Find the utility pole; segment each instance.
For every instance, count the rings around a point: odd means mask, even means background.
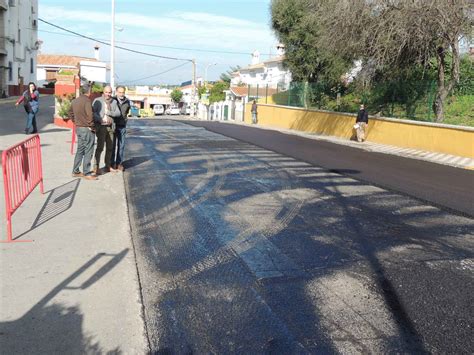
[[[193,80],[192,78],[193,91],[192,104],[193,102],[192,111],[192,116],[195,117],[196,115],[196,74],[196,63],[195,59],[192,59],[193,69]]]
[[[115,93],[115,62],[114,64],[115,58],[115,6],[115,0],[112,0],[112,14],[111,35],[111,53],[110,58],[111,56],[110,71],[110,85],[112,89],[112,93]]]

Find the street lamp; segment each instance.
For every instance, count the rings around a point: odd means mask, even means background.
[[[207,89],[207,71],[210,66],[213,66],[219,64],[217,63],[211,63],[207,65],[205,69],[204,86],[205,84],[206,91]]]
[[[115,77],[114,79],[115,73],[115,42],[115,0],[112,0],[112,13],[111,34],[111,56],[110,77],[111,75],[110,81],[110,85],[114,94],[115,90]]]

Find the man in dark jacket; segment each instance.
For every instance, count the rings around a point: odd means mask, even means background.
[[[356,119],[355,130],[356,128],[357,138],[358,142],[363,142],[364,140],[365,142],[368,123],[368,113],[365,109],[365,106],[361,103],[360,108]]]
[[[124,170],[122,163],[123,162],[127,120],[128,114],[131,108],[130,100],[125,96],[125,88],[122,86],[118,86],[116,90],[116,100],[118,104],[121,114],[119,117],[115,118],[115,132],[113,144],[112,163],[112,168],[122,171]]]
[[[89,180],[97,180],[96,176],[92,175],[91,168],[91,162],[93,154],[95,138],[95,134],[94,130],[95,126],[93,116],[92,107],[92,103],[88,96],[89,89],[89,85],[85,85],[80,88],[80,96],[73,100],[71,105],[70,116],[76,127],[76,132],[78,140],[77,150],[75,156],[72,174],[73,177],[82,177]],[[80,171],[81,163],[83,167],[83,172]]]

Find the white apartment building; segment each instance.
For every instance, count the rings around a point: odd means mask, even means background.
[[[36,82],[36,59],[37,53],[40,43],[37,38],[38,18],[38,0],[0,0],[0,96],[9,95],[19,95],[23,85],[27,85],[31,81]]]
[[[278,87],[283,90],[288,88],[292,79],[291,72],[283,67],[284,55],[284,45],[277,45],[277,51],[278,55],[265,61],[260,62],[260,53],[256,50],[252,55],[252,64],[233,73],[232,72],[231,86],[246,85],[263,87],[267,86],[274,88]]]

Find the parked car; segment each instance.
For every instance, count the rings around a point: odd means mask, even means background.
[[[190,115],[191,113],[191,109],[187,104],[186,106],[182,106],[181,109],[180,113],[183,115]]]
[[[154,104],[153,111],[155,116],[158,115],[163,115],[165,112],[164,106],[160,104],[156,104],[155,106]]]
[[[165,112],[165,114],[170,115],[179,115],[180,113],[180,109],[176,106],[170,106]]]

